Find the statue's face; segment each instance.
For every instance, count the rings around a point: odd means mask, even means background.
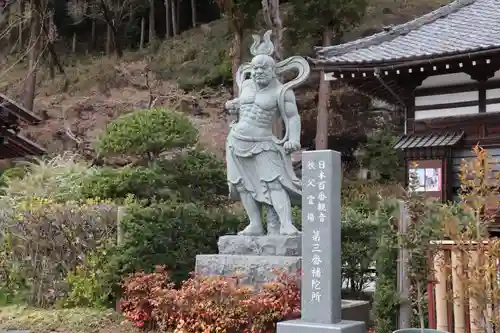
[[[259,85],[263,86],[267,86],[275,76],[275,65],[274,61],[271,57],[264,55],[258,55],[252,59],[252,79]]]

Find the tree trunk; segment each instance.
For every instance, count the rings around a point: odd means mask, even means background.
[[[103,13],[104,19],[107,23],[108,29],[107,33],[109,37],[107,43],[109,43],[109,40],[112,39],[115,53],[118,59],[123,58],[123,50],[120,41],[118,37],[118,33],[117,29],[115,25],[116,23],[112,16],[108,6],[105,2],[107,0],[100,0],[100,7]],[[108,50],[109,52],[109,45],[107,45]]]
[[[166,31],[166,37],[168,37],[172,36],[172,27],[171,16],[171,6],[170,4],[171,0],[164,0],[166,15],[165,13]]]
[[[242,60],[242,50],[241,46],[243,33],[240,31],[233,31],[232,52],[232,66],[233,88],[233,96],[236,97],[239,95],[238,90],[236,79],[236,74],[241,64]]]
[[[330,82],[325,80],[323,70],[320,74],[320,79],[318,95],[318,102],[317,125],[316,135],[315,142],[315,150],[323,150],[328,148],[329,120],[328,106],[330,91]],[[323,46],[330,46],[332,41],[333,33],[331,28],[327,27],[323,32]]]
[[[156,34],[155,31],[155,0],[149,0],[150,9],[149,12],[149,40],[148,42],[150,46],[152,44]]]
[[[72,53],[76,53],[76,44],[77,40],[76,36],[76,32],[74,32],[72,38]]]
[[[279,5],[279,0],[262,0],[262,10],[265,22],[269,29],[273,31],[272,38],[274,46],[274,58],[276,62],[282,60],[281,43],[282,45],[282,24],[280,16]],[[280,115],[277,115],[275,120],[273,123],[273,133],[280,139],[284,134],[284,126],[283,119],[281,119]],[[281,75],[278,79],[282,80],[283,78]]]
[[[172,24],[172,28],[173,36],[175,36],[178,34],[178,30],[177,28],[178,26],[177,21],[177,17],[176,12],[177,14],[176,6],[177,8],[176,0],[171,0],[171,12]]]
[[[282,60],[282,55],[283,25],[281,20],[280,13],[279,0],[262,0],[262,9],[265,22],[269,29],[271,29],[273,33],[272,38],[275,50],[274,56],[275,60],[279,61]]]
[[[32,111],[34,102],[36,85],[36,77],[37,61],[39,56],[40,40],[42,37],[40,31],[40,12],[41,8],[40,4],[40,0],[32,0],[30,8],[31,12],[30,29],[30,38],[28,60],[29,61],[28,72],[25,82],[24,95],[24,105],[27,110]]]
[[[144,46],[145,28],[145,19],[143,16],[141,19],[140,42],[140,44],[139,46],[140,50],[142,50]]]
[[[108,56],[111,54],[111,39],[112,37],[111,28],[109,24],[107,25],[106,34],[106,42],[105,51]]]
[[[96,21],[95,19],[91,19],[91,32],[90,49],[92,51],[94,51],[96,46]]]
[[[196,0],[191,0],[191,12],[192,26],[194,29],[197,25],[197,15],[196,4],[197,6]]]
[[[116,24],[113,22],[111,27],[112,37],[115,54],[118,59],[121,59],[123,56],[123,50],[119,40],[118,33],[114,24]]]
[[[23,52],[23,34],[24,26],[22,21],[21,21],[18,26],[18,43],[17,47],[18,52]],[[24,4],[24,0],[20,0],[19,3],[19,15],[24,15],[25,8]]]
[[[180,2],[182,2],[179,0],[174,0],[172,1],[176,2],[176,30],[178,35],[180,32],[180,10],[181,6]]]

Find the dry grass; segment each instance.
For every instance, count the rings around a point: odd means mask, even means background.
[[[122,319],[120,315],[111,310],[101,310],[81,308],[69,309],[54,309],[50,310],[38,309],[34,309],[24,306],[9,306],[7,307],[0,307],[0,329],[26,329],[33,333],[47,333],[51,332],[70,333],[117,333],[134,332],[130,325],[122,324]]]

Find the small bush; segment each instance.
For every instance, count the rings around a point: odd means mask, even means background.
[[[121,275],[142,270],[149,270],[156,265],[166,265],[171,268],[173,282],[179,282],[185,280],[194,267],[196,254],[217,253],[217,241],[220,236],[226,234],[235,234],[242,226],[243,218],[221,211],[211,212],[193,203],[171,202],[154,203],[147,207],[136,205],[131,206],[123,222],[124,242],[117,252]]]
[[[378,333],[390,333],[397,329],[397,317],[400,299],[397,288],[397,270],[398,250],[399,246],[398,241],[398,225],[396,217],[399,209],[398,202],[392,200],[388,201],[384,200],[380,204],[379,208],[375,216],[377,223],[376,236],[377,234],[377,250],[375,254],[376,270],[376,288],[374,296],[374,303],[375,331]]]
[[[58,303],[59,306],[66,308],[80,307],[93,308],[106,308],[111,306],[113,300],[115,300],[114,285],[116,277],[110,268],[110,258],[115,247],[114,242],[101,245],[88,255],[84,259],[82,264],[77,266],[74,271],[69,271],[64,281],[67,287],[66,295]]]
[[[104,167],[96,169],[85,177],[82,182],[81,195],[85,198],[123,199],[130,195],[132,195],[139,200],[144,199],[172,199],[173,193],[168,186],[173,182],[173,177],[165,173],[164,170],[158,167],[153,166],[151,167],[124,167],[119,169],[108,167]]]
[[[5,187],[11,178],[12,179],[19,179],[24,177],[26,173],[26,169],[25,168],[17,167],[12,167],[14,168],[9,168],[3,171],[3,172],[0,177],[0,187]]]
[[[366,142],[357,153],[357,160],[363,167],[375,173],[380,181],[401,181],[404,176],[403,162],[401,154],[396,150],[392,148],[396,142],[396,138],[384,131],[375,134],[368,137]]]
[[[373,279],[372,265],[377,245],[377,240],[374,231],[377,227],[376,223],[367,215],[348,206],[342,209],[342,230],[341,234],[342,256],[342,260],[344,264],[342,268],[343,285],[347,287],[351,293],[361,293]]]
[[[149,328],[154,328],[161,332],[168,332],[172,330],[195,332],[251,332],[260,333],[275,332],[277,321],[299,318],[300,314],[300,292],[297,277],[290,277],[283,273],[278,275],[276,281],[264,285],[261,290],[255,291],[248,287],[238,283],[238,278],[222,277],[199,277],[191,278],[184,282],[178,290],[174,289],[168,275],[162,267],[158,267],[154,274],[136,273],[124,281],[124,298],[119,305],[127,319],[131,321],[136,327]]]
[[[10,273],[14,272],[18,273],[18,278],[26,283],[29,289],[28,301],[35,305],[45,306],[51,304],[62,296],[63,290],[63,281],[69,272],[74,270],[84,262],[86,256],[91,253],[103,242],[115,237],[116,217],[116,208],[111,204],[91,201],[84,203],[71,202],[59,203],[43,198],[32,197],[18,202],[1,202],[5,216],[0,225],[0,234],[5,252],[4,265]]]
[[[15,201],[22,201],[30,197],[47,198],[59,202],[63,202],[69,200],[78,200],[80,197],[82,182],[86,175],[91,173],[94,168],[90,168],[87,164],[79,160],[77,155],[73,155],[65,153],[50,159],[39,160],[34,163],[26,163],[25,167],[26,171],[22,177],[16,172],[16,177],[8,176],[2,179],[6,182],[3,191],[3,198]]]
[[[139,110],[129,114],[120,117],[108,124],[104,133],[100,138],[97,145],[97,149],[100,154],[107,155],[117,155],[139,156],[150,160],[157,157],[160,153],[176,148],[183,148],[195,144],[198,139],[198,130],[185,114],[162,109],[152,109],[150,110]]]
[[[196,201],[202,202],[208,205],[212,205],[227,201],[228,190],[225,166],[222,161],[210,152],[198,150],[191,150],[183,153],[174,160],[168,160],[160,161],[158,165],[164,175],[170,175],[169,188],[177,193],[179,199],[191,202]]]

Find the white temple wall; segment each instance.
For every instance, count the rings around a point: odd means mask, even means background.
[[[479,91],[474,84],[478,82],[473,80],[467,73],[454,73],[442,75],[432,76],[424,80],[416,91],[418,95],[418,90],[424,88],[428,91],[433,88],[448,87],[471,84],[471,90],[467,91],[454,92],[448,93],[415,96],[415,120],[419,120],[446,117],[455,116],[470,115],[479,113]],[[500,88],[491,88],[486,90],[486,112],[500,112]],[[488,81],[498,81],[500,86],[500,70]]]

